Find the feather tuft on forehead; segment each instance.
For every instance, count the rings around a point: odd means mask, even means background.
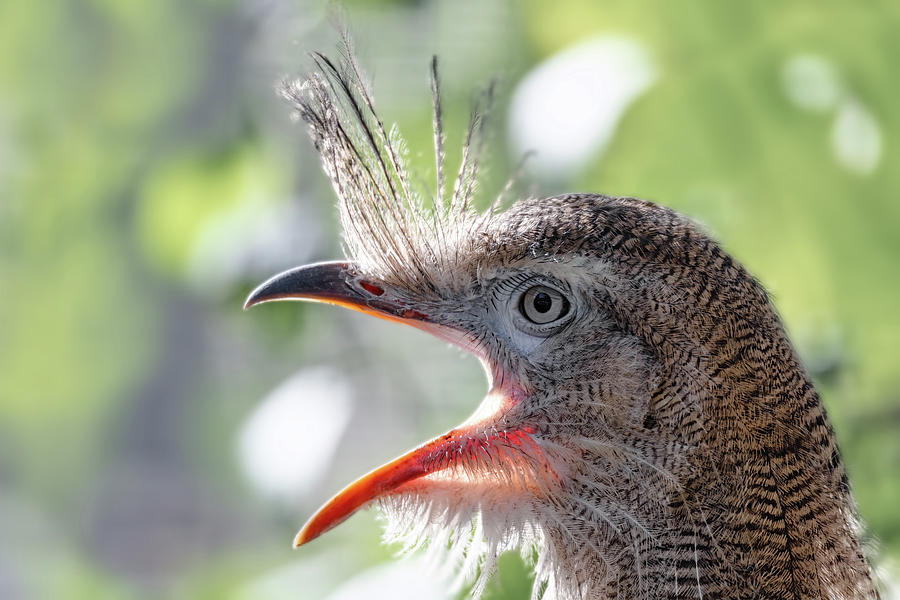
[[[510,183],[485,212],[478,212],[472,205],[479,183],[480,160],[484,144],[485,115],[490,111],[493,95],[493,83],[482,93],[473,110],[462,151],[461,165],[450,192],[446,186],[443,120],[436,56],[431,63],[431,82],[434,116],[435,186],[430,191],[416,185],[408,170],[406,145],[396,125],[387,130],[376,111],[370,88],[354,57],[350,42],[345,36],[343,58],[338,64],[319,52],[310,54],[316,69],[304,79],[285,80],[280,87],[281,94],[292,103],[309,128],[309,132],[339,199],[340,217],[348,252],[363,271],[411,291],[427,294],[455,288],[461,259],[474,255],[482,237],[477,233],[486,229]]]

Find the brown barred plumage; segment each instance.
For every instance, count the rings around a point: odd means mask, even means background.
[[[417,464],[423,473],[379,489],[377,497],[387,516],[388,537],[444,555],[453,546],[451,563],[478,577],[477,595],[502,551],[518,547],[536,562],[535,596],[554,598],[768,598],[772,599],[877,598],[858,536],[860,527],[833,433],[819,398],[761,285],[697,226],[671,210],[641,200],[581,194],[518,201],[505,211],[474,212],[472,199],[477,182],[482,120],[474,117],[455,191],[446,195],[443,180],[443,146],[436,69],[434,79],[438,173],[437,194],[414,189],[407,174],[398,134],[385,131],[354,61],[338,66],[316,53],[317,71],[305,82],[283,88],[308,126],[339,198],[344,232],[353,262],[314,267],[332,282],[326,291],[320,280],[290,292],[282,275],[256,290],[247,304],[285,297],[323,299],[411,323],[477,353],[493,380],[485,412],[432,443],[444,453],[418,450],[396,464]],[[314,518],[297,540],[305,543],[369,500],[345,500],[346,492]]]

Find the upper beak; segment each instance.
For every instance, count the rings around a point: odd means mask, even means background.
[[[356,290],[348,285],[346,276],[350,263],[335,261],[314,264],[294,268],[275,275],[254,289],[243,304],[245,310],[257,304],[279,300],[303,299],[340,304],[347,302],[359,303],[364,301],[362,295]]]
[[[403,304],[386,300],[384,287],[380,284],[353,277],[354,263],[340,261],[332,261],[313,264],[294,268],[276,275],[260,285],[249,295],[244,304],[244,309],[266,302],[282,300],[305,300],[337,305],[390,320],[415,325],[416,321],[430,321],[428,316]]]

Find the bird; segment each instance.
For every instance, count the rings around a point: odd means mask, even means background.
[[[375,109],[371,88],[348,42],[338,61],[314,51],[310,74],[283,82],[280,89],[306,127],[336,193],[346,249],[346,259],[301,266],[273,276],[249,294],[244,308],[276,300],[305,300],[337,305],[423,330],[478,357],[485,369],[490,389],[467,421],[359,478],[321,507],[296,535],[295,546],[306,545],[362,508],[377,504],[385,519],[385,538],[410,551],[423,549],[480,596],[504,551],[519,551],[534,568],[533,598],[566,600],[619,598],[848,599],[880,597],[862,540],[863,530],[831,423],[764,287],[696,222],[662,205],[634,198],[585,193],[509,199],[511,183],[484,209],[478,211],[486,120],[493,102],[493,85],[476,96],[457,174],[448,178],[437,57],[431,61],[435,167],[434,183],[409,173],[406,146],[396,127],[386,127]]]

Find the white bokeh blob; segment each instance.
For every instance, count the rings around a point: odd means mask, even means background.
[[[510,140],[516,153],[537,152],[529,165],[538,175],[551,178],[564,177],[584,166],[589,160],[601,153],[611,140],[617,125],[629,105],[652,85],[658,74],[642,45],[632,38],[611,35],[595,38],[563,51],[538,65],[521,80],[513,94],[509,119]]]
[[[832,127],[831,138],[832,149],[836,160],[842,166],[850,171],[862,175],[866,175],[872,173],[880,163],[882,151],[882,137],[881,130],[874,116],[867,108],[857,101],[853,100],[847,100],[839,108]]]
[[[826,58],[813,54],[804,53],[792,56],[784,64],[781,75],[783,90],[788,99],[799,108],[819,112],[831,110],[837,105],[843,94],[842,84],[832,64]]]
[[[293,501],[319,481],[329,467],[338,444],[352,413],[352,392],[350,386],[336,373],[323,367],[299,371],[267,395],[243,425],[238,442],[240,462],[249,481],[261,494],[287,501]]]

